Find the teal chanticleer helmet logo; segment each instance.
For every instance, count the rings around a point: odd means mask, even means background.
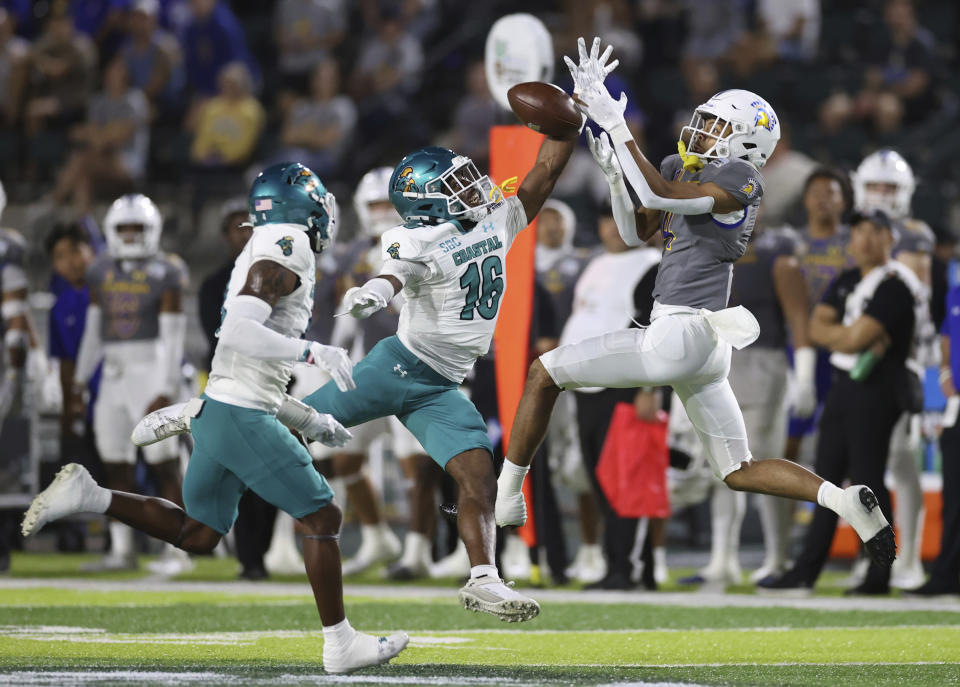
[[[285,162],[265,168],[253,182],[249,196],[249,209],[254,227],[280,223],[300,225],[307,234],[313,251],[319,253],[332,243],[336,232],[337,207],[335,199],[315,173],[301,163]]]
[[[487,175],[481,175],[472,160],[443,147],[429,146],[418,150],[408,155],[397,165],[389,181],[389,197],[396,210],[407,224],[423,223],[432,224],[452,222],[462,230],[469,230],[486,215],[491,207],[502,201],[502,193]]]

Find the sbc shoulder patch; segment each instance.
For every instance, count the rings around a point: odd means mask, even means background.
[[[280,248],[284,256],[291,256],[293,249],[293,237],[289,236],[285,236],[277,241],[276,243]]]
[[[394,242],[387,248],[387,252],[390,257],[394,259],[400,259],[399,250],[400,252],[400,246],[399,242]]]
[[[758,193],[759,187],[759,183],[756,179],[751,177],[740,189],[740,192],[744,194],[748,198],[752,198]]]

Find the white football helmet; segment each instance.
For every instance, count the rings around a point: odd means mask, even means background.
[[[716,159],[743,159],[759,169],[769,160],[780,138],[780,123],[772,107],[758,95],[746,90],[732,89],[717,93],[694,111],[689,125],[683,128],[681,138],[687,146],[687,153],[703,160]],[[715,143],[705,152],[700,153],[690,150],[692,142],[697,134],[716,138]],[[718,134],[704,130],[706,119],[717,119],[723,124]]]
[[[863,211],[882,210],[895,219],[903,219],[909,215],[912,197],[916,187],[915,178],[911,168],[903,156],[893,150],[883,149],[868,155],[860,164],[852,176],[856,207]],[[866,187],[871,184],[890,185],[890,190]]]
[[[387,167],[378,167],[367,172],[360,181],[353,198],[355,208],[360,224],[358,235],[378,239],[386,231],[403,223],[403,220],[396,211],[390,199],[390,179],[394,169]]]
[[[114,201],[104,218],[104,233],[109,254],[115,258],[126,259],[146,258],[155,255],[159,249],[159,243],[162,227],[162,219],[158,209],[151,199],[141,194],[127,194]],[[143,231],[134,241],[126,242],[117,231],[119,226],[129,224],[142,225]]]

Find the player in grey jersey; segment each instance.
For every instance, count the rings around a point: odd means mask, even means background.
[[[614,101],[602,83],[616,63],[606,65],[611,49],[600,56],[598,38],[589,56],[581,39],[579,65],[567,58],[582,111],[606,131],[598,140],[588,133],[589,143],[611,186],[611,199],[621,236],[630,246],[646,242],[659,228],[664,238],[664,251],[655,291],[655,301],[649,328],[616,331],[555,349],[533,362],[515,419],[509,450],[497,485],[496,520],[500,526],[523,524],[527,516],[520,485],[544,436],[551,411],[562,390],[588,386],[625,387],[672,385],[699,436],[713,471],[732,489],[813,501],[838,513],[853,526],[878,564],[889,566],[895,558],[895,536],[872,491],[862,484],[842,489],[794,463],[780,459],[754,461],[748,445],[743,417],[727,378],[732,347],[744,348],[760,334],[756,319],[743,307],[726,309],[733,263],[743,255],[764,189],[759,170],[773,153],[781,131],[773,108],[758,95],[742,90],[721,91],[696,109],[678,144],[679,155],[666,157],[659,172],[643,155],[624,123],[625,95]],[[635,209],[622,180],[624,175],[643,205]],[[877,335],[867,326],[848,337]],[[872,342],[852,341],[859,351]]]

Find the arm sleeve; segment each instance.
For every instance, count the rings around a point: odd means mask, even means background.
[[[696,198],[678,199],[664,198],[657,195],[652,191],[628,148],[625,143],[615,143],[615,149],[626,179],[637,194],[641,204],[645,207],[685,215],[699,215],[711,212],[714,205],[714,199],[710,196],[704,196]]]
[[[164,390],[168,396],[174,397],[181,383],[181,374],[186,328],[186,315],[181,312],[164,312],[159,314],[159,336],[162,346],[162,364],[161,377],[164,381]]]
[[[507,226],[508,238],[511,245],[519,233],[528,226],[526,212],[520,199],[516,196],[512,196],[506,200],[508,207]]]
[[[888,278],[878,287],[864,310],[864,314],[869,315],[879,321],[888,335],[894,338],[897,333],[905,330],[909,331],[913,329],[914,321],[913,297],[909,290],[898,278]]]
[[[89,305],[86,310],[84,332],[82,337],[75,367],[74,382],[78,384],[85,385],[93,375],[102,357],[102,343],[101,334],[102,312],[99,305]]]
[[[272,310],[268,303],[254,296],[242,295],[230,299],[220,331],[219,340],[222,345],[248,357],[266,361],[294,361],[303,359],[308,350],[308,342],[281,334],[264,325]]]
[[[609,184],[613,216],[621,238],[627,245],[633,247],[643,245],[644,241],[637,235],[635,210],[634,205],[622,176],[618,176],[614,182]]]

